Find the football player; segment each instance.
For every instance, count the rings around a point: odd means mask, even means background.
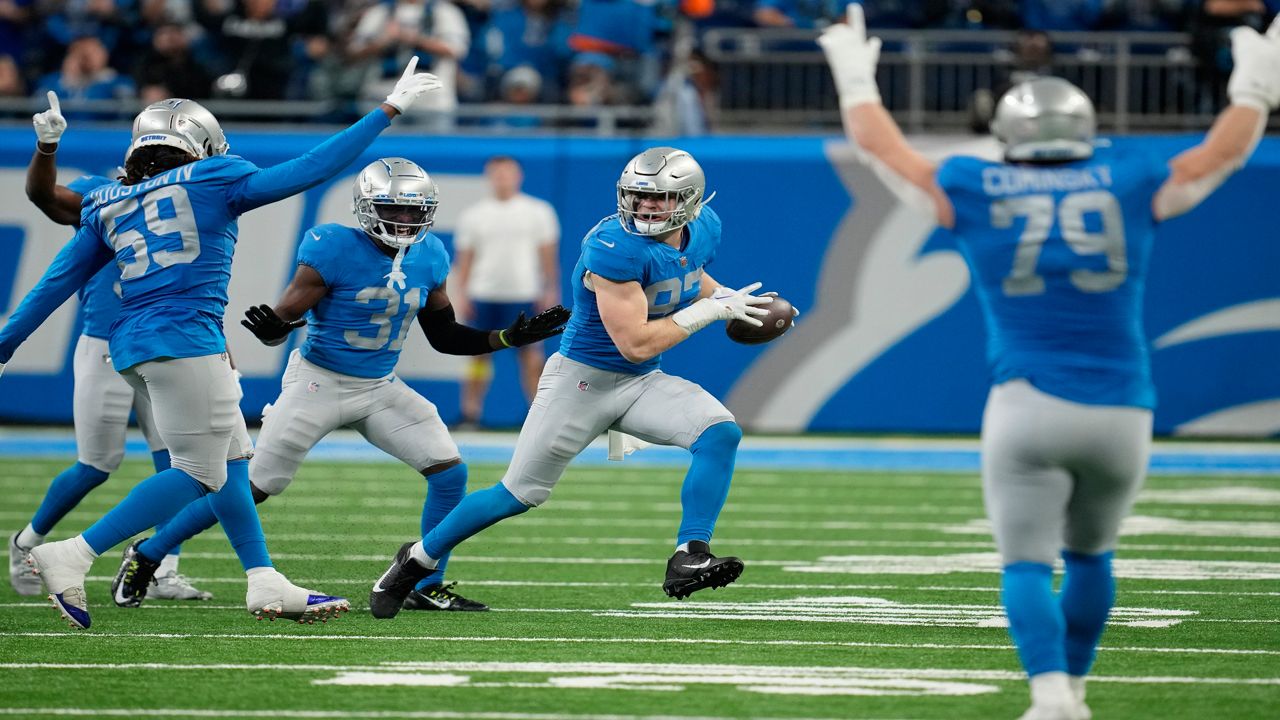
[[[194,500],[210,493],[221,523],[248,576],[247,607],[255,615],[320,620],[349,607],[345,599],[320,595],[294,585],[272,567],[249,489],[247,464],[252,451],[238,404],[240,392],[225,352],[222,321],[239,214],[303,191],[335,175],[360,154],[414,100],[440,83],[433,75],[416,73],[413,60],[381,107],[297,159],[264,170],[232,154],[215,117],[197,103],[174,98],[147,106],[136,119],[122,180],[91,190],[85,197],[80,229],[0,331],[0,362],[8,362],[19,344],[60,304],[113,258],[121,271],[122,309],[111,331],[110,351],[115,369],[151,403],[157,428],[171,454],[172,467],[141,482],[100,520],[75,538],[34,547],[28,556],[62,616],[75,628],[91,624],[83,582],[94,558],[121,541],[168,518]]]
[[[1032,703],[1023,720],[1073,720],[1090,717],[1083,690],[1115,594],[1111,563],[1119,528],[1143,481],[1150,449],[1154,394],[1141,315],[1141,295],[1156,223],[1193,209],[1248,158],[1262,134],[1269,112],[1280,104],[1280,20],[1264,36],[1245,26],[1232,31],[1235,66],[1229,85],[1230,103],[1201,143],[1168,161],[1095,142],[1095,109],[1086,94],[1060,78],[1040,78],[1012,87],[999,102],[991,129],[1004,148],[1001,163],[959,156],[936,166],[911,148],[881,103],[874,78],[880,42],[866,37],[861,7],[849,5],[848,23],[830,27],[819,40],[834,75],[849,138],[953,232],[970,268],[974,289],[984,311],[993,384],[982,423],[982,472],[985,503],[1003,564],[1002,596],[1015,645],[1030,681]],[[1052,592],[1053,563],[1061,553],[1066,575],[1059,593]]]
[[[739,319],[758,326],[772,297],[753,295],[759,282],[735,291],[721,287],[704,269],[716,256],[721,234],[721,219],[706,205],[704,172],[690,154],[667,146],[646,150],[628,162],[617,184],[617,213],[600,221],[583,239],[581,256],[573,272],[574,311],[557,352],[548,361],[503,482],[468,496],[420,541],[404,543],[370,593],[370,609],[375,618],[393,618],[414,586],[433,573],[454,546],[490,525],[544,503],[570,461],[605,430],[615,429],[646,441],[690,449],[693,458],[681,492],[683,516],[663,587],[670,596],[683,597],[703,588],[727,586],[741,574],[744,564],[736,557],[715,557],[708,548],[714,524],[727,496],[741,431],[726,407],[696,384],[659,371],[661,353],[717,320]]]
[[[425,476],[429,488],[421,519],[421,532],[425,535],[464,497],[468,470],[435,407],[393,374],[403,343],[416,317],[433,348],[447,354],[478,355],[537,342],[560,333],[570,313],[558,305],[527,321],[523,313],[506,330],[489,332],[457,324],[445,287],[451,262],[440,240],[429,232],[438,206],[438,187],[417,164],[399,157],[373,161],[357,177],[352,191],[358,228],[328,223],[306,231],[298,253],[295,276],[274,308],[264,305],[249,309],[244,325],[269,347],[283,343],[294,328],[309,326],[303,346],[291,353],[279,397],[264,413],[263,425],[249,469],[251,488],[257,503],[286,490],[310,448],[335,429],[348,426]],[[206,499],[197,500],[155,537],[136,544],[135,557],[148,571],[156,568],[171,546],[215,524],[216,516]],[[405,601],[406,609],[481,611],[489,608],[459,595],[443,583],[445,558]],[[142,596],[147,592],[147,572],[133,572],[125,583],[132,553],[127,553],[117,580],[117,597]]]
[[[116,267],[105,267],[79,291],[83,325],[74,356],[73,412],[78,460],[54,478],[32,520],[8,540],[10,584],[19,595],[37,595],[41,584],[25,560],[29,549],[42,543],[52,528],[92,490],[103,483],[123,460],[126,431],[131,408],[136,414],[138,425],[147,443],[157,472],[169,468],[169,455],[152,422],[149,401],[137,394],[112,368],[107,340],[111,324],[119,313],[120,301],[115,288],[119,273]],[[26,191],[29,199],[55,223],[78,227],[82,194],[111,180],[100,176],[82,176],[66,186],[56,184],[56,152],[67,126],[56,93],[48,91],[49,109],[32,116],[38,142],[27,172]],[[213,596],[194,587],[178,571],[179,547],[163,558],[151,588],[154,598],[204,600]]]

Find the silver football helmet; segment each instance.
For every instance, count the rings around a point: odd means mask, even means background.
[[[617,209],[623,228],[634,235],[657,236],[682,227],[698,217],[704,204],[705,178],[703,170],[689,153],[670,147],[649,148],[630,160],[623,171],[617,185]],[[640,203],[646,199],[658,199],[662,210],[641,211]]]
[[[1093,155],[1096,130],[1096,116],[1092,101],[1082,90],[1065,80],[1054,77],[1040,77],[1014,86],[1003,95],[998,104],[991,125],[992,132],[1003,145],[1006,161],[1045,161],[1086,159]]]
[[[438,205],[438,190],[436,185],[420,166],[404,158],[383,158],[368,165],[357,176],[353,189],[354,209],[360,226],[366,233],[392,247],[405,248],[424,240],[433,221]]]
[[[230,147],[216,118],[203,106],[191,100],[171,98],[148,105],[134,120],[131,143],[126,154],[126,160],[137,148],[158,145],[174,147],[184,150],[199,159],[225,154]]]

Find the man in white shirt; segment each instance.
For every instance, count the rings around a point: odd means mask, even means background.
[[[506,328],[521,312],[528,316],[559,303],[558,243],[560,231],[557,214],[549,203],[521,192],[523,175],[520,163],[510,156],[494,156],[487,161],[484,172],[492,188],[492,196],[465,209],[459,217],[454,236],[455,262],[449,285],[453,308],[474,327],[485,329]],[[492,373],[491,360],[477,355],[472,361],[463,384],[461,402],[464,425],[478,425]],[[521,382],[527,400],[532,400],[546,359],[540,343],[522,347],[518,352]]]

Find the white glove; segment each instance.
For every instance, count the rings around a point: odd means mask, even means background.
[[[67,128],[67,122],[61,113],[59,99],[54,91],[48,91],[47,96],[50,105],[50,109],[32,116],[33,125],[40,143],[51,144],[57,144]]]
[[[444,86],[437,76],[429,73],[415,73],[418,61],[416,54],[409,62],[404,72],[384,102],[403,114],[412,103],[424,94],[430,91],[439,89]]]
[[[842,109],[848,109],[867,102],[881,103],[875,77],[881,42],[879,38],[867,38],[862,6],[850,3],[847,7],[847,24],[833,24],[823,31],[817,41],[823,49],[832,72]]]
[[[750,295],[763,284],[757,282],[738,290],[722,287],[717,288],[711,297],[701,299],[684,309],[677,312],[671,316],[674,322],[688,333],[691,334],[718,320],[742,320],[758,327],[764,324],[756,317],[767,315],[768,311],[759,306],[773,302],[773,297]]]
[[[1232,103],[1254,107],[1266,114],[1280,106],[1280,17],[1276,17],[1264,36],[1250,27],[1237,27],[1230,32],[1234,68],[1228,84],[1228,94]]]

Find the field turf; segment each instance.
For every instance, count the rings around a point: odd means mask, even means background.
[[[276,566],[301,585],[352,598],[353,612],[325,625],[257,622],[243,610],[244,578],[219,529],[185,545],[181,570],[216,597],[207,603],[149,601],[139,610],[112,606],[108,588],[121,548],[98,560],[89,581],[93,628],[72,632],[43,600],[0,589],[0,715],[24,716],[577,719],[662,717],[851,718],[1015,718],[1026,708],[1028,694],[998,608],[998,564],[983,519],[979,482],[973,474],[739,470],[712,549],[744,558],[747,570],[736,584],[677,603],[659,591],[678,519],[681,470],[627,465],[571,468],[547,505],[492,528],[458,549],[448,571],[459,592],[492,605],[492,613],[404,612],[392,621],[375,621],[366,613],[367,592],[399,544],[416,536],[425,483],[403,465],[309,462],[288,492],[261,507]],[[1095,718],[1276,718],[1280,707],[1280,476],[1151,477],[1119,554],[1119,602],[1088,688]],[[62,461],[4,458],[0,475],[0,526],[7,536],[26,522]],[[114,503],[149,467],[132,460],[55,529],[55,539],[81,529]],[[500,466],[471,466],[472,490],[498,481]]]

